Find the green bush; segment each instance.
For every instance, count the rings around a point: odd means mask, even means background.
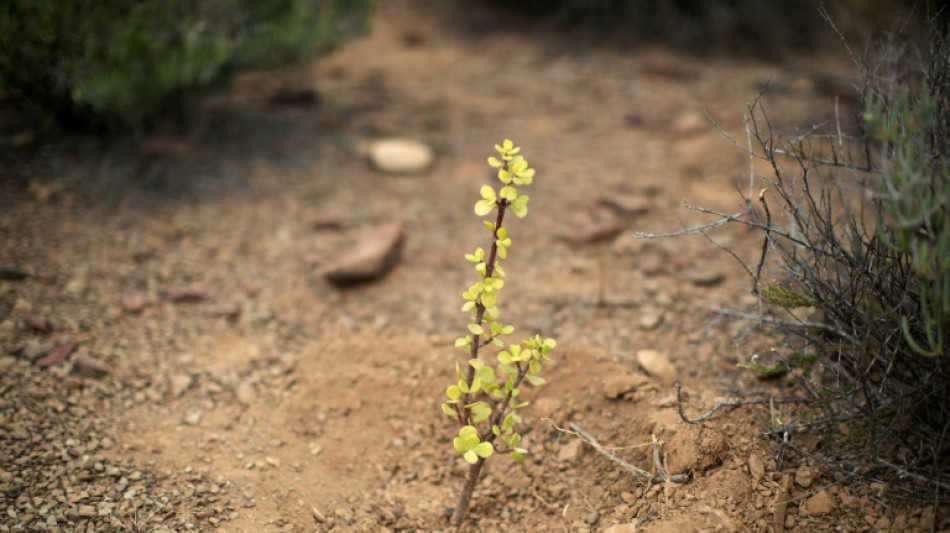
[[[0,90],[19,106],[36,111],[66,126],[98,127],[115,124],[138,124],[167,110],[181,106],[186,98],[227,79],[236,69],[271,66],[304,59],[316,51],[329,49],[343,37],[365,27],[372,0],[136,0],[11,0],[0,6]]]

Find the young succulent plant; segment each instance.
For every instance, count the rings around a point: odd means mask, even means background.
[[[465,302],[461,309],[470,314],[469,334],[456,340],[455,347],[464,352],[464,363],[455,365],[458,381],[446,389],[446,400],[442,405],[443,412],[457,421],[459,428],[453,446],[469,465],[469,472],[451,519],[453,526],[460,527],[471,501],[471,496],[485,462],[494,453],[509,454],[514,461],[521,461],[527,451],[520,447],[521,436],[515,429],[523,422],[517,411],[527,406],[520,398],[524,382],[538,387],[546,382],[541,376],[544,364],[551,361],[547,354],[556,346],[555,340],[537,335],[506,347],[502,337],[512,334],[515,327],[501,322],[498,296],[505,283],[505,272],[500,263],[506,258],[512,242],[504,223],[505,214],[510,210],[518,219],[526,216],[529,197],[518,190],[532,184],[535,173],[510,139],[494,146],[499,157],[488,157],[488,164],[498,170],[499,190],[487,184],[480,189],[481,199],[475,204],[474,211],[479,217],[495,213],[494,221],[484,219],[483,224],[491,233],[491,244],[487,253],[481,246],[465,257],[474,267],[479,279],[461,294]],[[496,349],[494,359],[482,358],[481,349],[490,346]]]

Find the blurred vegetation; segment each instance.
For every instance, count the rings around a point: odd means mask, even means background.
[[[723,49],[756,55],[772,56],[787,52],[789,48],[818,48],[831,42],[827,24],[817,13],[822,3],[835,19],[849,21],[844,34],[856,41],[866,41],[892,26],[899,17],[908,17],[907,3],[896,0],[787,0],[780,2],[745,0],[706,1],[702,0],[489,0],[494,3],[558,25],[590,30],[605,36],[620,36],[659,41],[700,52]],[[923,27],[923,17],[913,11],[910,18]]]
[[[0,6],[0,92],[15,105],[68,128],[93,129],[120,126],[141,126],[162,113],[181,112],[189,99],[227,80],[238,69],[277,66],[330,50],[345,37],[366,29],[372,0],[88,0],[8,0]]]

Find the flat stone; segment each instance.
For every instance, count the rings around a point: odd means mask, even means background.
[[[403,174],[418,173],[428,168],[434,160],[434,153],[428,145],[420,141],[406,138],[388,138],[372,142],[368,148],[369,159],[375,168],[388,173]]]
[[[354,248],[342,258],[325,269],[323,275],[331,283],[337,286],[348,286],[378,279],[388,273],[398,262],[400,258],[406,234],[398,223],[386,223],[377,227],[361,238]]]
[[[647,349],[637,351],[636,355],[637,361],[641,368],[649,375],[658,379],[666,384],[671,384],[676,380],[677,372],[666,355],[657,350]]]
[[[81,355],[73,359],[73,374],[83,377],[98,379],[104,377],[110,373],[111,369],[107,364],[97,359],[85,355]]]

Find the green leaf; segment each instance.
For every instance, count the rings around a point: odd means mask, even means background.
[[[469,324],[468,327],[469,331],[474,334],[479,336],[483,334],[484,330],[482,326],[478,324]]]
[[[444,413],[450,417],[455,417],[456,413],[454,409],[447,403],[442,403],[441,406]]]
[[[493,292],[487,292],[483,293],[481,297],[481,304],[487,308],[496,306],[497,300],[497,294]]]
[[[484,250],[480,247],[476,249],[475,253],[471,254],[465,254],[465,259],[471,262],[476,263],[484,261]]]
[[[489,214],[495,209],[496,205],[495,201],[481,200],[476,203],[474,209],[475,213],[479,216],[483,216]]]
[[[460,337],[460,338],[456,339],[454,346],[460,348],[465,348],[467,349],[470,345],[472,340],[471,336]]]
[[[542,366],[540,362],[536,359],[532,359],[529,363],[529,372],[532,374],[539,374],[542,370]]]
[[[496,356],[499,362],[503,365],[511,365],[513,362],[512,356],[506,351],[499,351]]]
[[[491,157],[488,157],[488,163],[491,167],[496,168],[500,168],[504,165],[503,164],[500,160],[493,156],[489,156]]]
[[[491,456],[493,452],[493,447],[490,443],[486,442],[480,442],[474,449],[475,453],[482,458],[487,458]]]
[[[529,198],[527,195],[520,195],[510,204],[510,208],[518,218],[524,218],[527,214],[527,205]]]
[[[460,398],[461,394],[461,390],[457,385],[452,385],[447,388],[446,392],[446,396],[451,400],[456,401]]]
[[[494,373],[494,369],[490,366],[484,366],[477,369],[475,376],[479,380],[485,383],[493,382],[495,377]]]
[[[530,384],[536,386],[540,386],[545,385],[546,381],[543,377],[533,374],[528,374],[524,377]]]
[[[478,462],[479,458],[477,454],[474,450],[470,450],[465,452],[463,456],[464,460],[470,464],[475,464]]]

